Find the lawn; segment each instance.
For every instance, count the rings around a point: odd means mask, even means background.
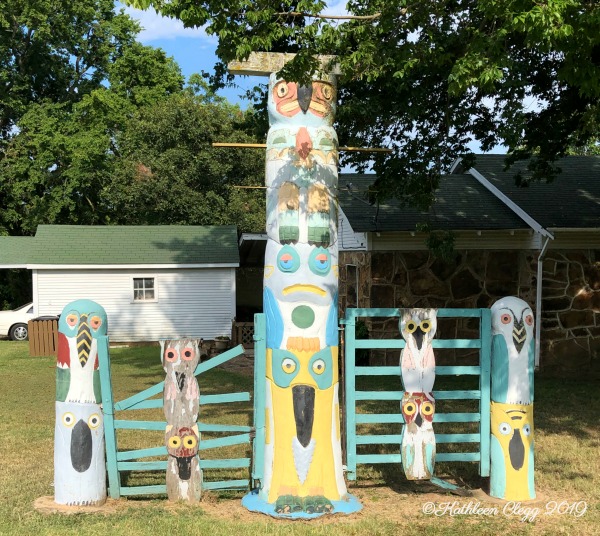
[[[0,477],[0,534],[78,535],[209,534],[216,536],[222,534],[424,534],[464,535],[471,534],[600,534],[600,433],[598,419],[600,412],[600,394],[597,381],[536,379],[535,425],[536,487],[539,499],[522,512],[493,501],[480,493],[471,498],[445,494],[428,485],[410,484],[404,480],[401,468],[388,466],[359,467],[359,483],[351,483],[350,490],[364,505],[363,512],[348,517],[334,516],[310,522],[281,521],[246,512],[240,505],[241,493],[206,493],[200,505],[172,505],[162,498],[126,499],[110,502],[106,513],[68,515],[44,515],[35,510],[32,505],[38,497],[53,495],[54,358],[29,358],[26,344],[0,340],[0,439],[2,458]],[[120,400],[164,379],[157,347],[114,348],[111,353],[115,400]],[[250,377],[218,369],[200,378],[201,393],[235,392],[253,389]],[[221,406],[202,406],[201,421],[248,425],[251,421],[251,407],[246,402]],[[438,464],[435,472],[473,490],[482,486],[474,464]],[[162,433],[119,432],[119,447],[125,449],[160,445]],[[454,503],[454,508],[473,509],[478,501],[481,507],[495,508],[497,513],[456,515],[442,514],[447,505]],[[126,484],[158,484],[165,475],[137,473],[128,476]],[[207,457],[242,457],[249,454],[245,446],[236,446],[219,453],[206,452]],[[161,410],[144,410],[136,413],[136,418],[164,420]],[[217,480],[227,477],[244,478],[248,471],[244,470],[235,475],[206,474],[206,479]],[[571,510],[561,514],[552,510],[562,504],[561,510]],[[424,513],[428,509],[437,509],[438,515]]]

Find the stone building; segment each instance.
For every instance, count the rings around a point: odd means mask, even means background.
[[[600,376],[600,157],[567,157],[560,161],[562,172],[552,183],[532,183],[527,187],[515,186],[515,174],[520,171],[526,176],[525,164],[517,165],[505,172],[503,155],[479,155],[473,169],[463,169],[458,161],[449,175],[442,177],[433,205],[428,212],[420,212],[393,201],[377,206],[368,204],[364,196],[375,175],[340,175],[340,317],[347,307],[457,307],[461,308],[488,307],[501,296],[516,295],[529,302],[540,320],[540,369],[542,373],[557,376],[573,375]],[[444,259],[437,257],[426,247],[427,234],[417,231],[423,223],[432,229],[451,232],[455,249]],[[478,328],[470,319],[441,323],[443,337],[468,337],[476,335]],[[370,338],[399,337],[396,320],[367,322]],[[371,351],[371,364],[398,364],[398,351]]]

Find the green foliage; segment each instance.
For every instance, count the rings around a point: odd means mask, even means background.
[[[404,0],[350,0],[346,8],[351,15],[372,18],[335,21],[310,16],[322,13],[326,2],[315,0],[246,1],[226,2],[219,0],[137,0],[138,7],[153,7],[163,14],[181,19],[187,27],[204,25],[208,33],[219,37],[218,53],[223,63],[217,69],[217,76],[224,76],[224,63],[260,50],[299,52],[296,61],[286,67],[285,76],[290,79],[305,78],[314,66],[310,54],[337,54],[342,71],[338,132],[342,145],[391,146],[395,151],[391,155],[346,154],[342,163],[362,168],[373,165],[379,177],[377,188],[379,198],[394,196],[422,207],[429,203],[440,173],[446,171],[457,156],[470,152],[466,146],[474,139],[486,151],[499,144],[506,146],[512,160],[533,157],[534,178],[551,177],[557,171],[552,163],[572,147],[582,147],[598,137],[600,112],[600,3],[587,0],[550,0],[542,3],[529,0],[423,0],[415,3]],[[289,14],[302,11],[306,16]]]

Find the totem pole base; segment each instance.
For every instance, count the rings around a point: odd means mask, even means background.
[[[332,507],[326,511],[307,511],[303,510],[292,512],[276,512],[276,503],[269,503],[260,497],[258,490],[253,490],[242,498],[242,505],[249,511],[261,513],[277,518],[290,519],[313,519],[328,514],[351,514],[359,511],[363,508],[361,504],[354,496],[347,494],[345,500],[335,501],[329,502]],[[298,500],[310,501],[310,497],[300,498]],[[298,508],[303,508],[299,503]]]
[[[33,503],[33,508],[38,512],[44,515],[60,514],[64,515],[87,514],[98,514],[96,513],[112,514],[117,512],[118,501],[109,499],[100,505],[69,505],[59,504],[54,501],[54,496],[43,496],[36,499]]]

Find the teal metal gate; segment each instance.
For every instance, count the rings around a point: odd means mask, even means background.
[[[121,474],[125,471],[167,471],[167,450],[164,444],[156,447],[125,451],[118,451],[117,430],[152,430],[165,432],[166,421],[145,421],[116,418],[116,414],[128,411],[163,407],[163,398],[151,398],[163,392],[164,382],[159,383],[122,401],[114,403],[113,398],[107,336],[97,342],[104,347],[104,351],[98,351],[100,372],[105,432],[107,467],[110,497],[156,494],[166,494],[166,484],[139,486],[121,486]],[[252,444],[255,428],[250,426],[204,423],[198,421],[199,433],[234,434],[212,439],[200,440],[199,451],[243,444]],[[200,454],[200,467],[206,476],[208,469],[223,469],[250,468],[251,458],[205,459]],[[211,404],[222,404],[249,401],[251,397],[249,391],[214,395],[200,395],[200,406]],[[198,376],[242,354],[244,350],[241,344],[234,348],[198,365],[194,373]],[[248,489],[251,479],[242,479],[215,481],[203,481],[203,490],[228,489]],[[264,407],[260,410],[255,397],[254,404],[254,415],[264,415]],[[163,461],[138,461],[150,457],[165,457]],[[264,405],[264,389],[257,391],[255,379],[255,393],[262,392],[258,399]],[[255,454],[260,454],[256,449],[262,449],[262,442],[253,446]],[[265,359],[255,354],[256,359],[264,364]],[[262,473],[255,470],[256,478],[260,479]]]
[[[345,323],[345,368],[347,479],[356,480],[356,464],[401,463],[401,445],[402,441],[401,426],[404,422],[400,407],[403,394],[399,366],[356,366],[356,351],[360,349],[402,349],[405,344],[404,339],[356,339],[356,319],[361,318],[400,318],[401,309],[347,309]],[[479,337],[475,339],[433,339],[432,348],[459,349],[477,349],[479,353],[479,365],[436,366],[436,376],[479,376],[479,388],[472,390],[442,390],[433,392],[435,400],[478,400],[477,412],[455,413],[435,412],[434,423],[478,423],[479,430],[475,433],[436,433],[436,444],[469,443],[478,445],[477,451],[437,453],[436,462],[479,462],[479,476],[489,476],[490,420],[491,313],[489,309],[437,309],[437,318],[479,318]],[[356,390],[356,376],[389,376],[397,378],[398,390]],[[361,401],[397,401],[397,413],[357,413],[357,404]],[[360,445],[393,445],[398,447],[397,452],[385,454],[359,454],[356,448]],[[357,428],[364,424],[384,424],[396,429],[395,433],[366,435],[359,434]],[[455,487],[437,479],[432,482],[445,487]]]

